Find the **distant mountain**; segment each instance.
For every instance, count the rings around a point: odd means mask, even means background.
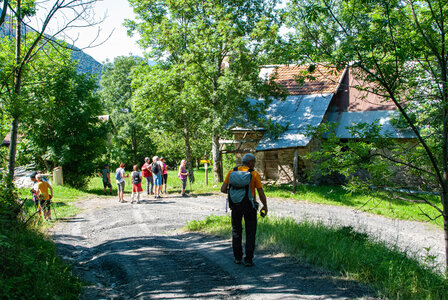
[[[90,73],[94,75],[96,75],[98,82],[101,78],[102,72],[102,64],[97,61],[92,57],[81,50],[78,49],[74,47],[73,51],[72,49],[71,59],[74,60],[78,61],[78,72],[81,73]]]
[[[97,76],[96,77],[98,81],[101,79],[102,68],[102,64],[97,61],[92,57],[81,50],[69,44],[68,47],[73,49],[71,55],[71,59],[79,62],[77,67],[79,73],[90,73]],[[9,16],[6,16],[6,21],[0,27],[0,38],[7,36],[14,36],[15,34],[14,30],[8,21]],[[29,29],[25,27],[21,30],[25,33],[29,31]],[[1,15],[1,8],[0,13]]]

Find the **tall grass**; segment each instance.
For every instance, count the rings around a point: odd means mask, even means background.
[[[0,223],[0,299],[77,299],[81,291],[81,282],[77,277],[72,274],[71,268],[62,261],[55,253],[55,245],[41,233],[35,230],[23,227],[23,224],[7,222],[3,219]]]
[[[257,247],[276,253],[284,253],[303,261],[337,272],[342,276],[370,285],[378,292],[378,296],[396,299],[448,299],[448,280],[429,266],[423,266],[415,259],[407,257],[404,253],[390,249],[384,244],[370,240],[366,234],[356,232],[350,227],[327,227],[321,224],[308,222],[298,223],[292,219],[269,217],[263,219],[259,218],[257,233]],[[221,217],[211,216],[204,220],[191,222],[187,225],[187,229],[193,231],[202,231],[208,233],[227,237],[231,236],[230,216]]]
[[[21,201],[24,201],[24,215],[20,215],[23,221],[19,221],[7,218],[0,212],[0,299],[78,299],[81,292],[82,282],[72,272],[72,268],[57,256],[54,243],[44,234],[45,230],[53,224],[56,218],[60,219],[72,216],[79,210],[72,203],[81,197],[88,195],[83,192],[66,186],[53,186],[54,192],[52,207],[52,222],[44,221],[40,214],[35,214],[37,210],[32,200],[32,195],[29,189],[18,189],[18,195]]]

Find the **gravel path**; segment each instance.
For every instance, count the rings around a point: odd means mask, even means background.
[[[91,197],[79,202],[82,212],[75,217],[57,223],[51,233],[63,258],[73,263],[80,276],[92,284],[85,289],[84,299],[172,299],[176,298],[261,299],[352,299],[356,298],[373,299],[374,295],[369,289],[355,282],[335,277],[327,272],[294,261],[289,258],[260,251],[256,252],[255,267],[251,268],[233,264],[230,241],[194,233],[187,233],[177,230],[191,220],[202,219],[210,215],[225,215],[225,197],[213,195],[185,198],[172,195],[158,200],[145,198],[142,204],[119,203],[115,197]],[[438,255],[438,260],[443,261],[443,232],[438,229],[418,222],[395,221],[341,207],[319,205],[287,200],[269,199],[270,215],[289,216],[298,219],[318,220],[328,224],[350,225],[408,251],[414,252],[425,247],[431,248],[431,252]]]

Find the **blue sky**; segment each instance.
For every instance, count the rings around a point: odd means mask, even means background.
[[[125,19],[133,19],[134,15],[132,10],[129,5],[127,0],[103,0],[105,1],[100,1],[95,4],[95,13],[97,17],[107,14],[103,23],[99,25],[101,30],[98,40],[102,41],[106,39],[113,30],[113,32],[110,38],[102,44],[96,47],[83,50],[101,63],[107,59],[113,61],[114,58],[118,56],[126,56],[130,54],[142,56],[143,52],[136,43],[137,39],[136,37],[132,38],[128,37],[126,32],[126,28],[122,25]],[[83,42],[80,41],[77,46],[81,48],[89,44],[91,40],[95,38],[97,31],[96,29],[84,29],[82,33]]]
[[[136,55],[143,56],[143,51],[137,44],[138,37],[130,38],[127,34],[126,28],[122,25],[125,19],[134,19],[134,14],[129,5],[128,0],[98,0],[93,6],[93,15],[95,20],[104,20],[99,25],[92,27],[77,28],[68,30],[64,30],[62,34],[57,35],[57,37],[63,39],[81,49],[102,64],[107,59],[113,61],[115,57],[120,56]],[[73,18],[69,11],[65,10],[55,15],[52,19],[46,31],[46,33],[51,35],[60,30],[67,21]],[[41,27],[43,19],[47,14],[49,8],[53,5],[55,0],[39,0],[37,6],[37,17],[30,20],[32,26],[37,28]],[[76,25],[84,24],[81,20],[76,23]]]

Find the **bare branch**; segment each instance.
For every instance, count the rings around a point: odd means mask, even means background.
[[[0,16],[0,26],[4,23],[6,16],[8,5],[9,0],[3,0],[3,5],[2,12]]]

